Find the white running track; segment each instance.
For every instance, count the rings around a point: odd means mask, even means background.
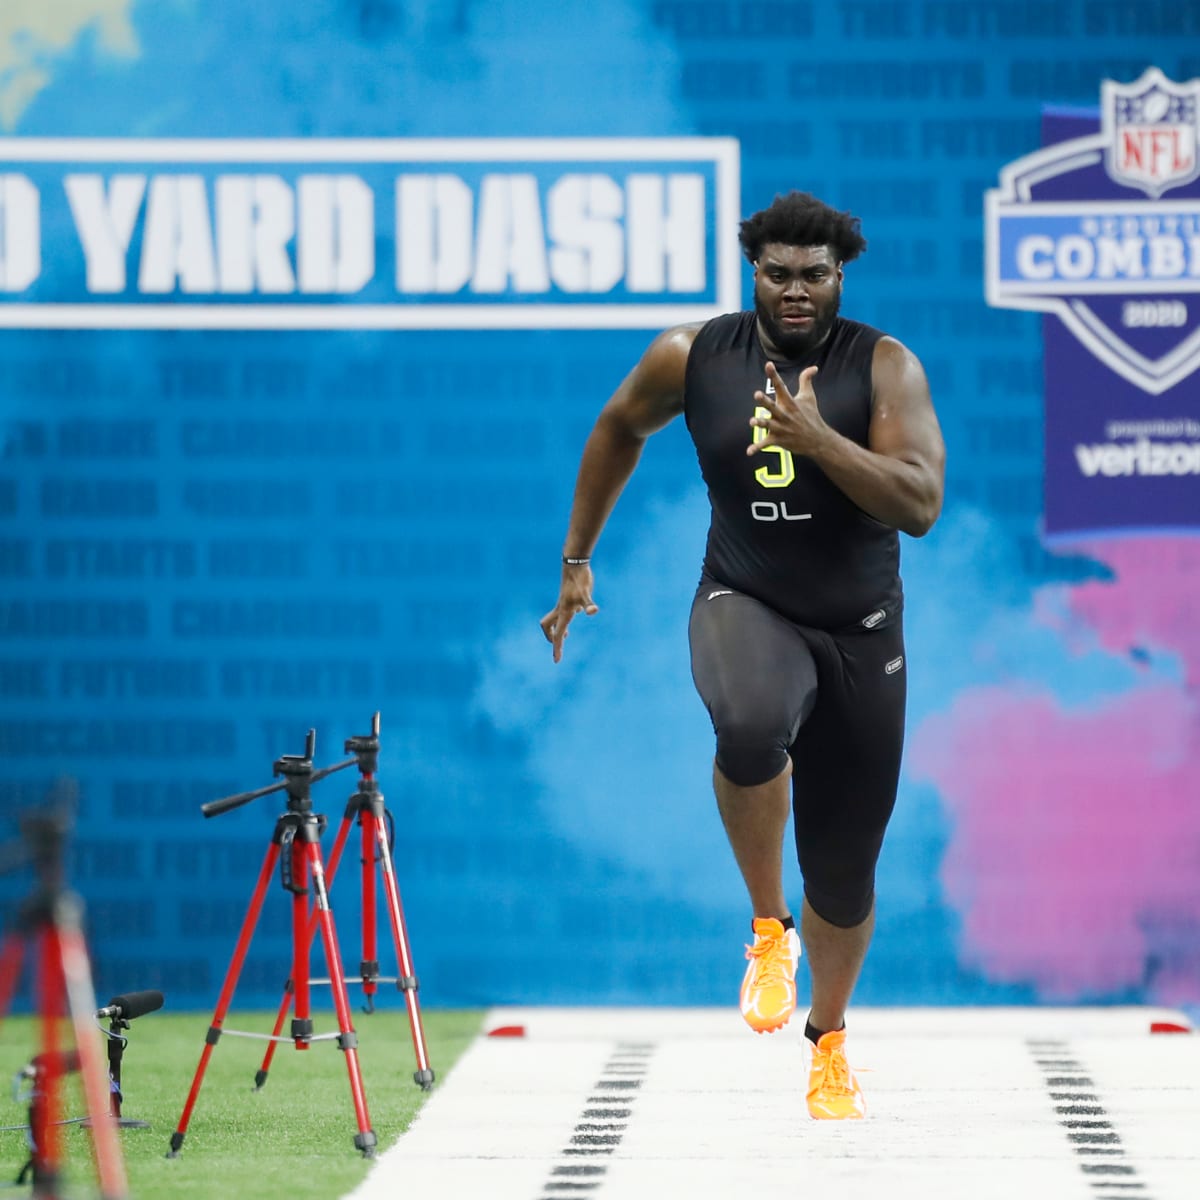
[[[543,1200],[573,1196],[585,1200],[1035,1200],[1196,1200],[1200,1195],[1200,1035],[1149,1031],[1153,1021],[1187,1024],[1179,1013],[1146,1009],[854,1009],[847,1048],[868,1099],[865,1121],[813,1122],[805,1114],[802,1038],[792,1027],[772,1035],[754,1035],[734,1009],[492,1009],[480,1036],[439,1084],[411,1128],[376,1164],[352,1200]],[[506,1027],[523,1030],[520,1036],[487,1036]]]

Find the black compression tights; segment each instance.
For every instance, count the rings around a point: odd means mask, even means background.
[[[717,768],[736,786],[752,787],[776,777],[793,759],[793,809],[798,858],[810,905],[828,923],[849,928],[869,916],[874,893],[875,866],[895,799],[904,729],[905,679],[902,632],[898,620],[886,628],[835,635],[794,625],[757,601],[705,579],[696,595],[690,623],[693,679],[714,723]]]

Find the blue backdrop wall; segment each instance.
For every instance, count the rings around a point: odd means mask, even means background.
[[[249,7],[226,0],[8,0],[0,14],[0,118],[7,185],[7,312],[0,334],[0,754],[5,835],[61,774],[81,783],[69,876],[86,900],[99,990],[163,987],[172,1008],[211,1007],[280,808],[277,795],[206,822],[202,802],[272,782],[271,763],[317,731],[317,762],[340,760],[343,742],[382,712],[381,784],[396,822],[396,862],[424,1004],[729,1002],[740,976],[749,912],[709,794],[711,733],[687,671],[686,616],[703,546],[707,505],[682,426],[654,438],[595,555],[599,616],[578,623],[557,669],[536,625],[556,596],[559,554],[580,448],[598,409],[652,336],[653,318],[563,318],[574,298],[556,275],[557,317],[497,319],[466,306],[433,328],[372,326],[347,286],[340,326],[195,328],[84,316],[65,329],[29,312],[84,291],[79,249],[48,208],[66,173],[103,175],[115,224],[115,176],[198,173],[184,139],[256,139],[247,166],[297,179],[306,155],[270,166],[280,139],[424,139],[425,170],[443,139],[731,139],[736,209],[717,224],[718,168],[703,167],[709,274],[679,288],[716,310],[716,265],[736,234],[736,218],[797,187],[859,214],[871,248],[847,270],[844,312],[895,334],[925,362],[950,450],[945,515],[926,540],[904,543],[910,671],[910,755],[880,877],[879,934],[858,996],[863,1003],[1196,1000],[1200,993],[1200,821],[1196,793],[1198,640],[1185,612],[1200,572],[1193,536],[1049,547],[1042,538],[1042,319],[984,302],[984,195],[1007,162],[1038,149],[1045,105],[1097,111],[1102,80],[1132,81],[1153,65],[1178,82],[1200,75],[1200,6],[1195,3],[701,0],[263,1]],[[275,886],[238,997],[270,1002],[288,970],[287,914]],[[332,893],[345,956],[358,962],[357,865],[340,871]],[[152,238],[134,196],[118,302],[138,307],[139,255]],[[43,196],[39,280],[21,276],[29,263],[19,175]],[[187,309],[186,234],[172,226],[175,273],[157,299]],[[313,796],[335,827],[354,783],[345,772],[320,784]],[[263,257],[240,312],[273,301]],[[490,297],[511,310],[526,301],[513,267]],[[98,153],[92,139],[146,139],[159,159],[139,165],[128,141]],[[1179,402],[1200,417],[1195,378],[1178,384]],[[749,269],[737,267],[733,303],[749,302]],[[607,146],[618,183],[637,168]],[[28,883],[19,871],[2,882],[10,900]]]

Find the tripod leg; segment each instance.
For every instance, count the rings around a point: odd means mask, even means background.
[[[37,937],[36,1000],[40,1026],[40,1052],[44,1067],[33,1087],[40,1092],[30,1109],[31,1172],[34,1195],[40,1197],[57,1196],[62,1156],[59,1093],[59,1082],[64,1071],[64,1062],[59,1039],[64,987],[58,938],[52,926],[46,924],[39,931]]]
[[[367,1157],[373,1156],[377,1139],[371,1127],[357,1052],[357,1036],[352,1025],[344,975],[320,855],[319,845],[313,841],[306,846],[312,877],[316,911],[320,925],[340,1034],[338,1042],[345,1055],[351,1091],[359,1132],[354,1141],[355,1146]]]
[[[97,1007],[87,951],[77,904],[69,898],[62,898],[58,906],[58,939],[62,975],[80,1063],[80,1070],[89,1116],[97,1175],[103,1200],[120,1200],[128,1195],[128,1185],[117,1131],[118,1126],[111,1109],[108,1071],[91,1023]]]
[[[362,959],[360,967],[364,996],[364,1010],[369,1013],[373,1011],[379,973],[377,934],[377,906],[375,868],[377,859],[374,827],[377,820],[370,811],[364,810],[360,819],[362,834]]]
[[[269,847],[227,972],[205,1043],[177,1129],[171,1136],[168,1157],[176,1157],[181,1149],[212,1051],[220,1037],[221,1027],[226,1016],[262,907],[271,876],[280,854],[280,847],[273,842]]]
[[[283,995],[272,1032],[272,1039],[277,1039],[280,1035],[285,1021],[294,1001],[295,987],[294,978],[290,977],[285,984]],[[351,821],[348,815],[341,824],[331,852],[327,874],[327,884],[331,884],[349,831]],[[271,1040],[268,1044],[260,1067],[255,1077],[255,1087],[258,1091],[265,1085],[279,1042]],[[314,907],[307,921],[307,944],[310,949],[316,936],[318,927],[317,913]]]
[[[364,822],[370,819],[378,847],[378,855],[399,967],[399,986],[403,990],[410,1021],[410,1026],[417,1067],[413,1080],[426,1091],[433,1086],[435,1075],[429,1063],[417,994],[419,985],[413,966],[397,881],[384,824],[375,814],[364,814]]]
[[[311,1044],[313,1025],[311,1013],[310,962],[312,939],[308,902],[309,843],[296,838],[289,848],[292,858],[293,955],[291,979],[293,990],[294,1015],[291,1025],[291,1035],[298,1050],[307,1050]]]
[[[348,814],[342,820],[328,859],[325,870],[326,888],[331,887],[337,870],[344,847],[347,841],[349,832],[352,822],[352,817]],[[312,933],[315,938],[317,923],[314,916]]]
[[[0,952],[0,1022],[7,1016],[19,980],[24,954],[24,945],[22,937],[14,933],[6,938]]]
[[[294,983],[291,977],[285,983],[284,992],[272,1031],[261,1065],[255,1076],[255,1090],[261,1090],[267,1080],[278,1043],[275,1039],[279,1037],[288,1014],[292,1006],[294,995]]]

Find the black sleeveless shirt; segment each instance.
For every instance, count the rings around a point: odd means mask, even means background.
[[[898,532],[860,510],[810,459],[772,448],[747,457],[746,450],[756,432],[748,423],[755,410],[754,391],[767,391],[764,353],[756,332],[756,313],[749,311],[713,318],[698,331],[687,362],[683,410],[710,498],[712,512],[703,569],[708,577],[756,598],[794,622],[831,632],[891,625],[902,607]],[[871,363],[881,331],[838,317],[825,341],[807,358],[794,361],[773,360],[787,387],[794,390],[801,369],[814,364],[820,369],[812,382],[821,415],[830,426],[851,440],[866,446],[871,412]]]

